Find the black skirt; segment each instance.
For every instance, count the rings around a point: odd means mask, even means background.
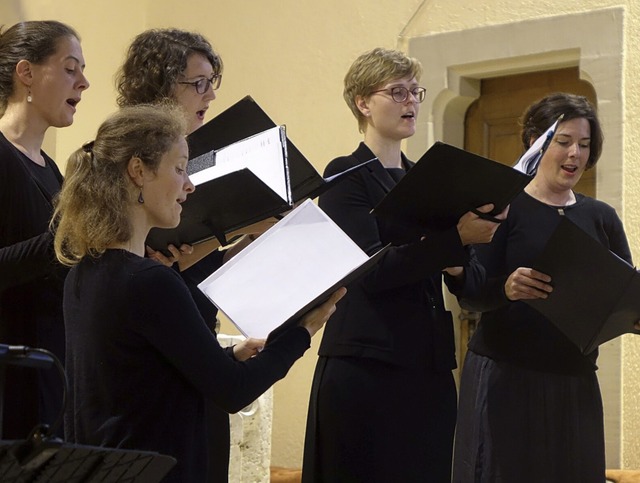
[[[528,370],[506,363],[498,362],[468,351],[462,374],[455,446],[453,478],[454,483],[562,483],[566,482],[601,483],[605,480],[605,455],[602,400],[596,375],[592,372],[584,375],[563,375]]]
[[[355,482],[378,483],[401,482],[405,483],[418,482],[450,483],[451,462],[456,413],[456,390],[451,371],[439,372],[409,369],[364,358],[320,357],[315,372],[308,417],[303,466],[303,483],[330,483]]]

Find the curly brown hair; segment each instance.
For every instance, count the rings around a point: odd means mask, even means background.
[[[98,257],[112,244],[126,242],[131,238],[133,231],[129,219],[130,207],[137,202],[138,190],[127,175],[128,162],[134,157],[140,158],[153,172],[157,171],[161,159],[186,132],[186,122],[182,111],[176,106],[165,104],[126,106],[107,119],[99,128],[95,140],[74,152],[69,159],[65,175],[65,181],[56,202],[55,212],[51,224],[56,233],[54,245],[58,260],[65,265],[74,265],[87,255]]]
[[[180,76],[186,68],[188,58],[195,53],[203,55],[211,64],[215,75],[222,74],[223,66],[222,59],[213,49],[209,41],[200,34],[177,29],[150,29],[136,36],[129,48],[124,62],[118,72],[116,81],[118,93],[117,102],[120,107],[133,105],[154,103],[172,98],[174,89]]]

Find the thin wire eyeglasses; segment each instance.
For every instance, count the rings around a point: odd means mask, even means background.
[[[392,98],[395,102],[400,103],[404,103],[408,98],[410,92],[414,98],[418,103],[422,103],[424,101],[426,94],[426,89],[423,87],[416,87],[410,90],[402,86],[396,86],[389,88],[381,89],[371,92],[371,94],[382,92],[390,92]]]
[[[207,92],[211,86],[213,90],[217,90],[220,87],[222,78],[222,74],[214,74],[209,78],[201,78],[195,81],[180,81],[176,83],[181,84],[189,85],[193,86],[198,94],[203,94]]]

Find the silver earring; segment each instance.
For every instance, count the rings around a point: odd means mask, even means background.
[[[26,99],[28,103],[32,103],[32,97],[30,89],[29,88],[29,92],[28,95]]]
[[[139,204],[143,204],[144,202],[144,200],[142,192],[142,187],[140,187],[140,191],[137,200]]]

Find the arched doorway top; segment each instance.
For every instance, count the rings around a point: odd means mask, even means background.
[[[496,25],[461,31],[440,33],[414,38],[409,41],[409,54],[421,60],[425,69],[421,82],[427,89],[427,98],[422,106],[417,133],[407,142],[407,153],[416,160],[437,139],[462,147],[464,136],[463,126],[465,109],[479,94],[479,79],[572,66],[578,66],[581,77],[593,85],[598,97],[598,108],[606,138],[602,157],[599,162],[598,197],[615,207],[621,214],[622,204],[622,173],[623,155],[622,136],[623,106],[622,97],[623,75],[623,34],[624,8],[616,7],[594,11],[535,19],[507,24]]]

